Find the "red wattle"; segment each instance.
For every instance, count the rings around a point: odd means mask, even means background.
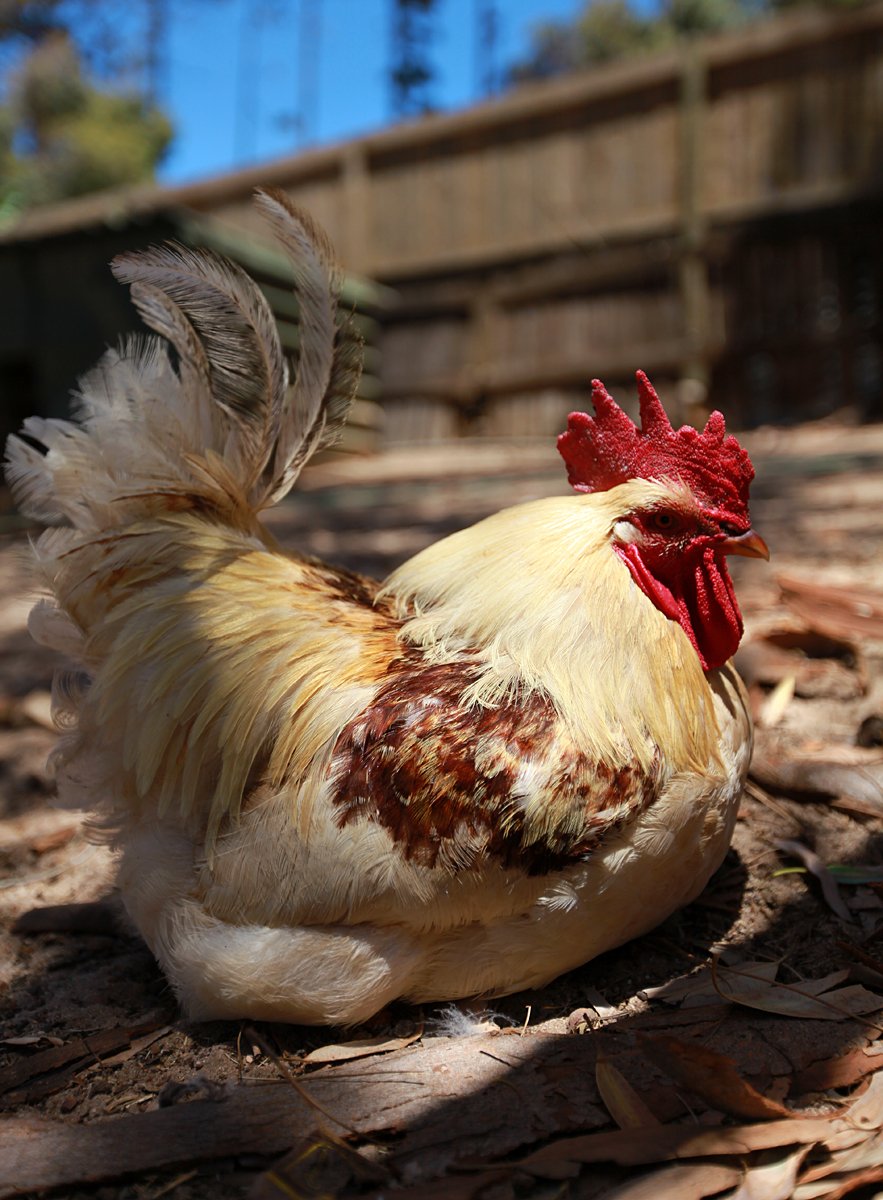
[[[638,548],[633,543],[614,547],[640,588],[665,616],[679,623],[695,648],[705,671],[718,668],[730,659],[738,647],[743,631],[743,624],[726,562],[722,554],[710,547],[684,556],[675,564],[666,563],[664,568],[655,565],[653,570],[645,563]]]

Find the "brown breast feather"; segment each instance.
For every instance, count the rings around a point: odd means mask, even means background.
[[[334,751],[332,800],[339,828],[367,820],[384,827],[403,856],[425,866],[454,871],[480,867],[490,860],[506,868],[521,868],[534,875],[556,871],[594,852],[613,831],[652,803],[660,791],[658,760],[648,772],[635,763],[613,768],[582,753],[566,733],[551,700],[537,693],[490,708],[464,704],[463,693],[476,678],[477,667],[468,661],[432,665],[416,660],[400,660],[370,706],[342,730]],[[535,764],[526,783],[525,766]]]

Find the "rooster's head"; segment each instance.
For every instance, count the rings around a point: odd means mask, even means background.
[[[755,472],[747,453],[734,436],[727,436],[723,415],[713,411],[702,433],[686,425],[675,431],[652,385],[642,371],[637,373],[641,421],[640,430],[597,380],[593,382],[592,398],[595,414],[572,413],[557,443],[573,487],[580,492],[610,492],[637,479],[659,484],[635,501],[633,488],[623,488],[623,507],[611,529],[612,547],[627,566],[638,586],[664,615],[679,623],[693,644],[706,671],[720,666],[734,654],[744,629],[726,563],[726,554],[769,558],[765,541],[752,529],[748,509],[748,491]]]

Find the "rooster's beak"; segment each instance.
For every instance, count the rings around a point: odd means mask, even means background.
[[[745,533],[738,536],[727,538],[720,546],[724,553],[748,557],[761,558],[768,561],[770,557],[770,551],[764,539],[751,528]]]

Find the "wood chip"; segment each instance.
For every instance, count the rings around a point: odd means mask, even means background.
[[[169,1027],[161,1027],[159,1021],[147,1021],[136,1027],[115,1027],[66,1042],[18,1061],[0,1070],[0,1094],[4,1094],[6,1104],[33,1102],[62,1089],[75,1073],[98,1061],[105,1061],[122,1051],[126,1058],[139,1051],[133,1048],[133,1040],[145,1037],[153,1040],[167,1032]]]
[[[395,1132],[395,1158],[405,1177],[440,1178],[453,1162],[477,1155],[502,1157],[548,1136],[550,1113],[555,1112],[555,1130],[599,1128],[610,1119],[595,1099],[591,1083],[595,1055],[591,1039],[546,1035],[505,1038],[506,1064],[499,1061],[500,1034],[469,1038],[431,1038],[417,1052],[407,1049],[397,1058],[380,1062],[372,1058],[318,1069],[298,1082],[341,1127],[352,1127],[365,1136]],[[315,1111],[294,1088],[279,1084],[247,1085],[219,1087],[211,1098],[197,1097],[177,1105],[80,1124],[32,1117],[0,1119],[0,1199],[21,1193],[108,1181],[161,1169],[189,1169],[201,1162],[247,1154],[274,1156],[289,1152],[301,1138],[332,1128],[332,1121]],[[495,1163],[486,1169],[495,1175],[500,1169]],[[420,1194],[431,1195],[426,1184]]]
[[[52,1047],[0,1070],[0,1093],[8,1092],[38,1076],[56,1071],[72,1063],[84,1060],[93,1060],[114,1052],[129,1044],[129,1031],[120,1026]]]

